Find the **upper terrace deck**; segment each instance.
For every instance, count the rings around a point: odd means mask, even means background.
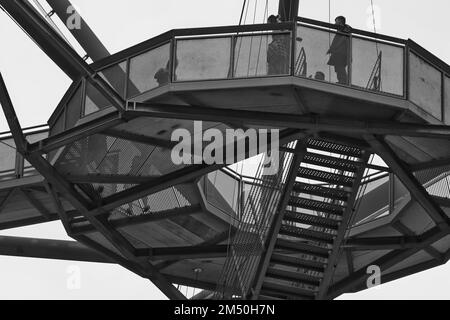
[[[301,18],[294,24],[290,23],[173,30],[99,61],[92,66],[116,91],[124,100],[138,102],[150,101],[176,104],[300,114],[310,113],[358,118],[400,120],[400,115],[410,120],[413,114],[429,123],[450,123],[450,66],[411,40],[405,40],[355,29],[349,34],[339,34],[348,44],[347,63],[348,83],[339,83],[334,68],[327,63],[329,58],[327,52],[333,39],[337,33],[334,25]],[[91,119],[100,110],[108,109],[110,102],[99,93],[88,79],[82,79],[72,85],[49,121],[52,135],[75,126],[81,118]],[[273,48],[274,42],[280,51],[286,50],[285,60],[279,58],[275,64],[268,57]]]

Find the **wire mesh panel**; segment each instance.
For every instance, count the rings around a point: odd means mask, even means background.
[[[88,82],[86,86],[86,94],[85,101],[84,114],[85,116],[104,109],[111,106],[111,104],[107,98],[95,88],[92,84]]]
[[[442,73],[424,60],[412,52],[409,53],[409,74],[410,72],[409,85],[410,89],[409,92],[410,100],[436,118],[442,121]]]
[[[233,217],[235,217],[237,213],[239,204],[240,194],[240,181],[224,172],[219,170],[208,175],[205,182],[205,193],[208,203],[220,210]]]
[[[360,88],[379,92],[383,92],[403,96],[404,88],[404,48],[379,42],[357,38],[352,38],[352,85]]]
[[[450,125],[450,77],[446,76],[444,78],[445,83],[444,88],[444,109],[445,123],[448,125]]]
[[[14,142],[12,138],[8,139],[2,140],[0,142],[0,179],[10,178],[14,176],[16,164],[16,154],[17,150],[16,150]]]
[[[423,184],[426,189],[430,195],[445,198],[450,198],[450,166],[445,166],[447,167],[434,168],[420,171],[414,174],[421,184]]]
[[[125,88],[127,69],[127,61],[120,63],[107,68],[101,71],[99,74],[120,96],[124,97],[125,93]]]
[[[132,97],[158,87],[168,84],[170,79],[170,44],[168,43],[153,49],[147,52],[134,57],[130,61],[130,71],[127,97]]]
[[[257,77],[261,76],[278,75],[289,75],[290,71],[291,41],[290,34],[282,33],[277,33],[269,34],[265,33],[260,35],[240,36],[235,38],[234,49],[234,77],[239,78]]]
[[[66,108],[66,119],[65,130],[75,127],[76,123],[78,122],[81,117],[82,101],[82,88],[83,87],[79,86],[71,98],[68,102]]]
[[[53,136],[60,133],[64,131],[65,123],[65,109],[63,109],[51,127],[50,134],[50,136]]]
[[[385,177],[375,181],[363,184],[360,188],[357,210],[356,215],[357,219],[358,220],[354,222],[357,224],[365,223],[386,215],[390,213],[390,191],[389,176]]]
[[[350,39],[347,35],[325,30],[321,30],[313,28],[309,28],[304,26],[298,26],[297,30],[295,66],[295,75],[298,76],[311,78],[317,80],[335,83],[348,84],[348,68],[350,61]],[[333,41],[341,43],[332,50]]]
[[[228,78],[230,69],[231,53],[231,37],[223,37],[221,38],[191,39],[181,40],[177,40],[176,45],[175,71],[174,80],[179,81],[206,80],[215,79],[224,79]]]

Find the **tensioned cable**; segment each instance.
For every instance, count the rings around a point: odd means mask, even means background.
[[[242,23],[242,22],[244,15],[245,7],[246,9],[247,0],[244,0],[243,3],[243,5],[239,21],[239,25],[243,24]]]
[[[267,35],[263,35],[263,33],[260,38],[260,42],[259,47],[257,61],[255,71],[255,76],[257,76],[259,65],[261,52],[263,39],[265,37],[267,37]],[[268,0],[266,0],[266,1],[263,18],[263,22],[264,24],[267,19],[268,13]],[[268,44],[265,45],[268,46]],[[266,43],[268,42],[267,40]]]
[[[373,0],[370,0],[371,4],[372,15],[373,23],[374,33],[377,33],[376,22],[375,12]],[[376,45],[377,55],[379,55],[378,41],[377,43],[376,41]]]
[[[38,9],[45,18],[47,21],[62,38],[72,47],[72,46],[69,41],[62,32],[46,11],[43,6],[42,6],[38,0],[33,0],[33,1]]]
[[[242,17],[239,25],[246,24],[249,5],[250,1],[244,0],[243,11],[242,10],[243,15],[243,19],[244,21],[242,23]],[[239,60],[240,58],[240,54],[242,46],[243,39],[242,37],[237,39],[240,40],[237,56],[235,59],[236,60],[234,68],[234,74],[237,72]],[[238,31],[237,36],[239,36],[239,32]],[[244,12],[244,6],[245,8],[245,15]]]
[[[328,21],[330,25],[331,23],[331,0],[328,0]],[[331,28],[329,28],[329,33],[328,31],[329,37],[329,48],[331,48]],[[329,81],[331,81],[331,66],[328,67],[329,71]]]
[[[251,57],[253,49],[253,36],[251,36],[249,52],[248,62],[247,77],[249,76],[250,72],[251,61]],[[254,10],[253,15],[253,22],[251,23],[255,24],[256,20],[256,16],[258,3],[258,0],[255,0]]]

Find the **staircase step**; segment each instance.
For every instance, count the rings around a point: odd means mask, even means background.
[[[319,287],[321,279],[316,277],[310,276],[306,274],[299,272],[295,272],[283,270],[275,268],[268,268],[267,271],[266,276],[271,278],[283,280],[288,281],[295,281],[303,283],[307,285]]]
[[[326,248],[324,248],[316,246],[302,242],[297,242],[281,239],[277,239],[275,247],[277,249],[293,250],[299,253],[308,254],[323,258],[328,258],[329,256],[329,250]]]
[[[297,268],[302,268],[316,272],[324,273],[326,266],[324,263],[310,260],[306,260],[290,256],[283,254],[274,253],[271,258],[271,262],[286,266]]]
[[[309,179],[323,182],[328,183],[332,185],[336,185],[348,187],[350,188],[353,187],[354,180],[353,177],[350,177],[332,173],[324,171],[306,168],[304,167],[300,167],[296,175],[301,178]]]
[[[358,169],[361,164],[357,162],[324,155],[313,153],[307,153],[301,162],[305,163],[318,166],[330,168],[349,172],[356,173]]]
[[[320,197],[343,201],[347,201],[349,196],[349,192],[342,189],[330,188],[325,187],[318,185],[309,184],[297,182],[294,186],[293,191],[298,193],[302,193]]]
[[[280,234],[293,237],[301,238],[309,240],[315,241],[332,245],[334,242],[334,237],[333,235],[328,233],[310,230],[296,227],[292,226],[283,225],[280,230]]]
[[[265,301],[272,300],[283,300],[282,298],[270,296],[270,293],[269,292],[265,292],[266,295],[260,294],[258,298],[258,300],[264,300],[262,301],[267,300]]]
[[[323,139],[318,139],[310,139],[307,144],[308,148],[310,148],[327,152],[349,156],[359,158],[363,155],[363,151],[357,147],[342,144],[328,141]]]
[[[277,291],[275,291],[267,289],[262,289],[260,294],[259,297],[260,300],[289,300],[313,300],[314,298],[315,297],[305,296],[300,296],[289,293],[285,293]],[[263,297],[268,297],[266,298],[268,299],[264,298]]]
[[[271,291],[279,292],[283,294],[292,295],[296,297],[305,298],[314,298],[315,296],[315,292],[308,290],[292,286],[280,284],[265,280],[262,287],[263,291],[267,289]]]
[[[299,197],[293,197],[291,196],[288,204],[291,206],[311,210],[341,216],[343,215],[345,208],[339,205],[319,201],[315,200],[307,199]]]
[[[308,214],[290,211],[286,211],[284,218],[284,220],[289,221],[300,223],[308,225],[321,227],[330,229],[334,230],[338,230],[340,224],[339,221],[333,219],[325,218]]]

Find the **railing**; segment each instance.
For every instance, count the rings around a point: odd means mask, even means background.
[[[10,132],[0,133],[0,181],[12,180],[35,175],[38,174],[34,168],[29,164],[17,150],[12,136]],[[45,124],[44,126],[38,126],[24,129],[25,136],[29,143],[33,143],[48,137],[48,128]]]
[[[291,23],[204,28],[173,30],[109,57],[92,65],[125,100],[140,99],[144,94],[173,83],[200,81],[261,78],[277,76],[295,76],[403,99],[408,99],[437,120],[450,123],[450,66],[411,40],[405,40],[355,29],[348,33],[337,32],[335,26],[315,20],[300,18],[295,24]],[[78,119],[110,106],[109,102],[92,86],[89,80],[84,79],[74,84],[63,99],[49,122],[54,134],[74,126]]]
[[[270,226],[275,215],[277,206],[281,195],[283,186],[286,181],[288,172],[293,158],[292,154],[283,152],[280,156],[280,169],[277,175],[265,175],[266,171],[262,160],[256,173],[256,180],[248,192],[239,221],[236,232],[229,245],[230,249],[220,276],[216,292],[214,296],[217,299],[227,299],[247,296],[249,292],[257,267],[262,255],[264,246],[267,239]]]

